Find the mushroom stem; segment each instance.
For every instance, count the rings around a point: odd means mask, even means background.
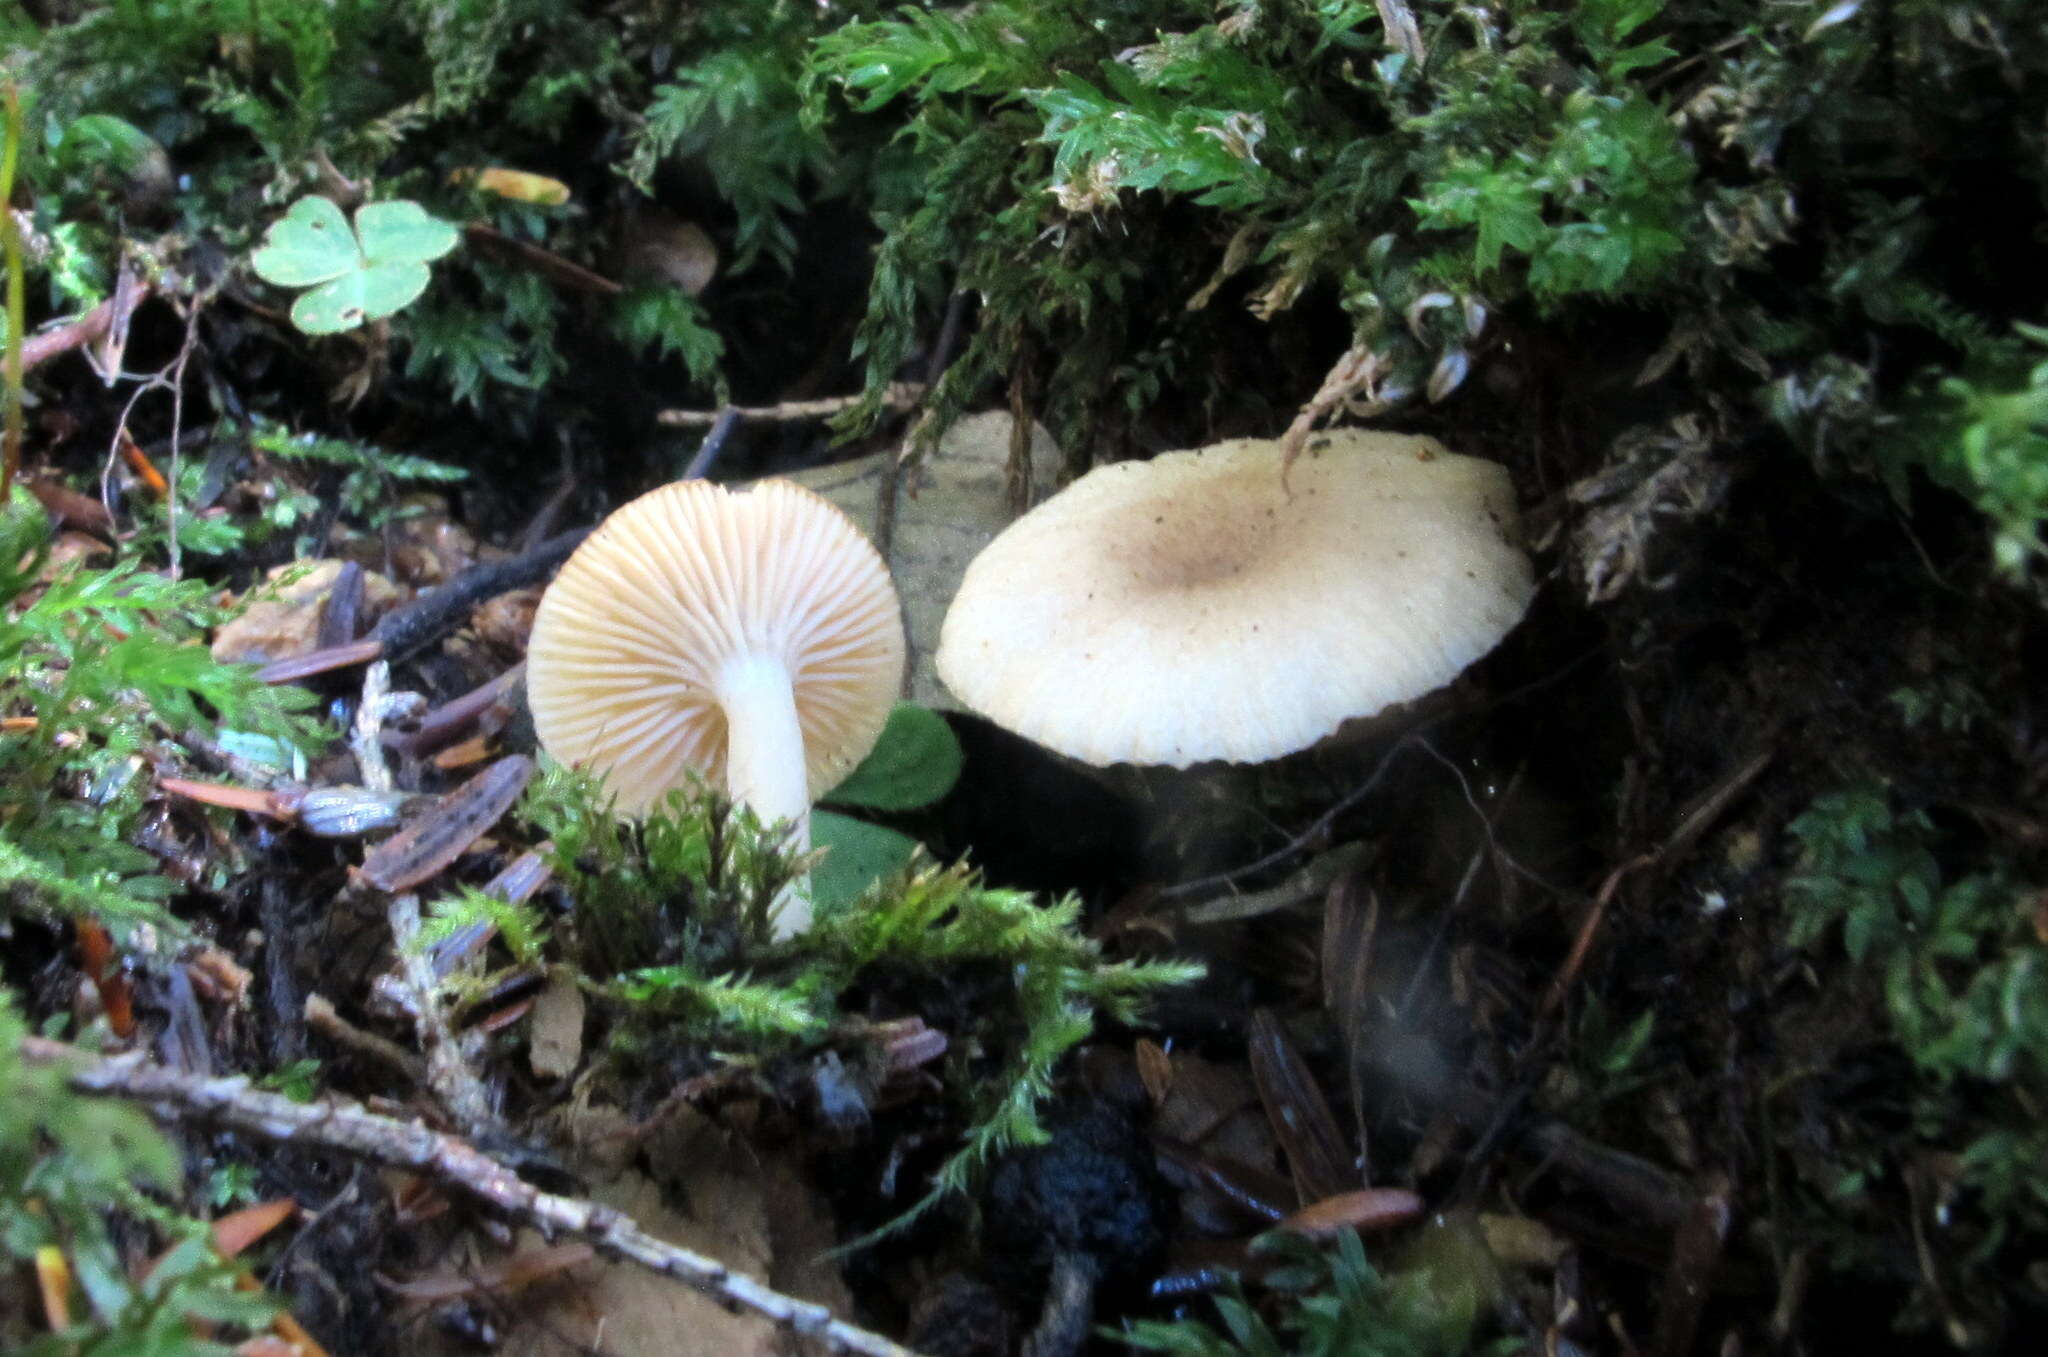
[[[788,846],[796,853],[808,852],[810,803],[804,739],[789,669],[780,658],[750,651],[725,663],[716,680],[716,694],[725,714],[727,729],[726,779],[728,795],[752,808],[764,828],[784,820],[792,827]],[[811,916],[807,875],[781,894],[773,907],[773,935],[780,941],[807,930]]]

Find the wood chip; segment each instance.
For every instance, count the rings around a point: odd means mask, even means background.
[[[548,981],[533,1003],[529,1039],[529,1060],[535,1075],[545,1079],[561,1079],[573,1074],[581,1061],[585,1015],[584,996],[572,972],[559,968],[550,972]]]

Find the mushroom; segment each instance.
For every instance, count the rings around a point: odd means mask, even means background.
[[[1497,644],[1524,614],[1535,589],[1530,563],[1513,540],[1516,504],[1506,471],[1498,464],[1449,452],[1431,438],[1344,429],[1314,437],[1283,486],[1280,442],[1242,439],[1095,469],[1012,524],[970,565],[943,625],[936,660],[939,676],[962,702],[1011,730],[1082,762],[1185,766],[1203,761],[1259,762],[1310,746],[1349,720],[1438,689]]]
[[[906,646],[897,597],[882,559],[851,520],[821,497],[790,482],[770,480],[735,490],[700,480],[668,484],[617,509],[571,556],[539,604],[529,644],[527,690],[540,743],[557,760],[603,774],[621,812],[643,814],[695,770],[752,808],[764,825],[789,821],[796,850],[808,849],[808,812],[814,794],[829,788],[874,746],[901,685]],[[776,905],[775,932],[782,939],[805,930],[811,917],[807,892],[799,888]]]

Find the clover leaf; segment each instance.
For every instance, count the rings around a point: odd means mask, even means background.
[[[307,334],[335,334],[395,313],[419,297],[429,280],[428,262],[450,252],[460,239],[454,226],[430,216],[414,202],[403,200],[366,204],[357,210],[353,230],[333,201],[310,195],[297,201],[267,232],[251,261],[258,275],[277,286],[310,288],[293,303],[291,317],[294,325]]]

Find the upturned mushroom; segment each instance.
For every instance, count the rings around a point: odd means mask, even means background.
[[[1009,729],[1082,762],[1185,766],[1204,761],[1260,762],[1313,745],[1344,722],[1436,690],[1494,647],[1523,615],[1535,591],[1530,563],[1516,541],[1513,487],[1499,464],[1451,453],[1428,437],[1346,430],[1315,437],[1282,485],[1282,446],[1274,440],[1239,440],[1095,469],[1011,525],[970,565],[943,625],[936,661],[940,677],[962,702]]]
[[[527,688],[540,743],[556,760],[603,774],[621,812],[642,814],[695,772],[722,785],[766,824],[788,821],[798,850],[808,847],[808,813],[814,795],[829,788],[873,747],[901,685],[906,645],[897,598],[883,560],[850,519],[819,496],[783,480],[730,489],[699,480],[662,486],[614,512],[571,557],[541,600],[529,644]],[[790,937],[810,924],[808,892],[799,889],[777,906],[775,935]]]

